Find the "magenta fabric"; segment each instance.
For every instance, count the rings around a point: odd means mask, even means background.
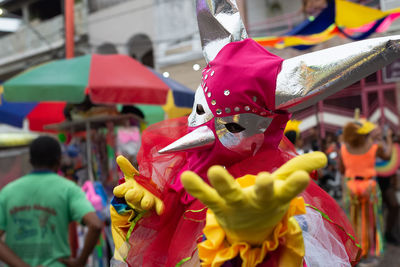
[[[275,108],[275,93],[277,76],[280,71],[283,59],[269,52],[252,39],[248,39],[238,42],[234,42],[227,45],[221,50],[214,60],[209,63],[202,73],[202,87],[206,96],[207,102],[215,117],[222,117],[245,113],[254,113],[263,116],[268,116],[272,115]],[[221,114],[217,113],[217,109],[221,111]]]

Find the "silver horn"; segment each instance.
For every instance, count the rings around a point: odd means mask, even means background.
[[[296,57],[283,61],[282,68],[277,78],[275,105],[276,109],[292,112],[303,109],[333,94],[391,63],[400,57],[400,35],[364,40],[326,49]]]
[[[196,8],[198,24],[204,56],[207,63],[213,60],[221,49],[227,44],[231,42],[240,41],[245,39],[248,37],[235,0],[196,0]]]
[[[180,151],[186,151],[191,149],[200,148],[204,148],[209,147],[213,145],[215,141],[215,137],[213,132],[206,126],[203,126],[198,128],[177,140],[166,147],[158,151],[158,153],[163,154],[171,152]]]

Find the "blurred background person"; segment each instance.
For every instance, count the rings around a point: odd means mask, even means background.
[[[284,134],[289,141],[293,144],[294,148],[299,155],[304,154],[303,145],[303,141],[301,137],[300,132],[299,126],[301,123],[301,121],[295,120],[289,120],[285,128],[284,133]]]
[[[34,140],[30,146],[30,162],[33,167],[33,172],[10,183],[0,191],[0,239],[5,232],[6,234],[5,242],[0,240],[0,260],[11,266],[36,266],[40,265],[49,267],[64,266],[85,266],[87,261],[97,242],[104,223],[97,217],[93,207],[87,199],[81,188],[74,183],[56,174],[60,166],[61,158],[61,147],[56,139],[46,136],[42,136]],[[68,226],[71,221],[83,222],[88,228],[88,232],[85,238],[85,242],[80,254],[77,258],[72,258],[68,242]]]
[[[377,264],[378,261],[376,257],[382,255],[383,251],[381,208],[381,199],[379,187],[376,186],[375,175],[376,177],[375,162],[377,157],[388,160],[391,155],[391,151],[383,149],[382,145],[375,143],[370,134],[375,129],[376,125],[365,120],[358,119],[345,125],[343,131],[343,142],[340,153],[340,169],[344,176],[344,207],[348,214],[362,248],[363,263]],[[387,145],[391,146],[392,141],[389,136]]]
[[[339,146],[338,147],[336,135],[329,133],[325,136],[327,137],[321,141],[321,151],[325,153],[328,159],[327,166],[321,170],[321,174],[318,180],[318,185],[338,201],[341,197],[341,190],[342,192],[341,183],[341,176],[337,169],[338,169],[337,163]]]
[[[390,244],[400,246],[400,241],[396,233],[396,228],[399,224],[399,204],[396,196],[397,184],[397,171],[400,164],[398,139],[392,133],[389,127],[385,126],[383,131],[378,127],[373,133],[373,137],[376,143],[380,144],[386,151],[391,149],[392,153],[389,161],[378,158],[376,163],[377,179],[382,195],[385,212],[385,241]],[[390,135],[394,142],[391,148],[390,145],[388,135]]]

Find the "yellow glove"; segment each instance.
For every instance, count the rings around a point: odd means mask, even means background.
[[[326,165],[327,159],[324,153],[320,152],[314,152],[308,154],[302,155],[295,158],[286,163],[273,173],[261,172],[256,178],[255,184],[246,188],[242,188],[228,172],[222,166],[214,166],[209,169],[208,176],[212,187],[207,184],[198,176],[194,173],[188,171],[183,173],[181,179],[186,190],[192,195],[198,199],[212,210],[220,226],[224,229],[227,238],[230,243],[242,241],[249,243],[251,245],[259,245],[270,238],[275,226],[279,223],[287,211],[291,200],[304,190],[308,185],[310,178],[308,173],[313,170],[320,168]]]
[[[140,174],[124,156],[118,156],[116,161],[124,175],[125,179],[125,183],[119,185],[114,188],[113,192],[116,197],[122,198],[124,197],[128,205],[134,209],[141,211],[145,211],[155,209],[158,215],[161,215],[164,209],[164,205],[161,199],[155,196],[135,181],[134,176]]]

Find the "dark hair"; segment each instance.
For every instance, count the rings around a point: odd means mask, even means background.
[[[286,132],[285,135],[289,141],[293,144],[297,143],[296,142],[297,136],[297,132],[292,130],[290,130]]]
[[[47,136],[42,136],[37,138],[31,143],[30,148],[30,162],[33,167],[40,168],[52,168],[57,167],[61,160],[61,148],[59,142],[55,139],[51,137]]]
[[[145,116],[143,112],[138,108],[134,106],[130,106],[126,105],[122,107],[121,114],[134,114],[138,116],[143,119],[145,118]]]
[[[358,123],[350,122],[346,124],[343,129],[343,138],[344,142],[348,143],[350,146],[355,147],[359,147],[365,144],[367,135],[358,134],[357,131],[360,127],[360,125]]]

